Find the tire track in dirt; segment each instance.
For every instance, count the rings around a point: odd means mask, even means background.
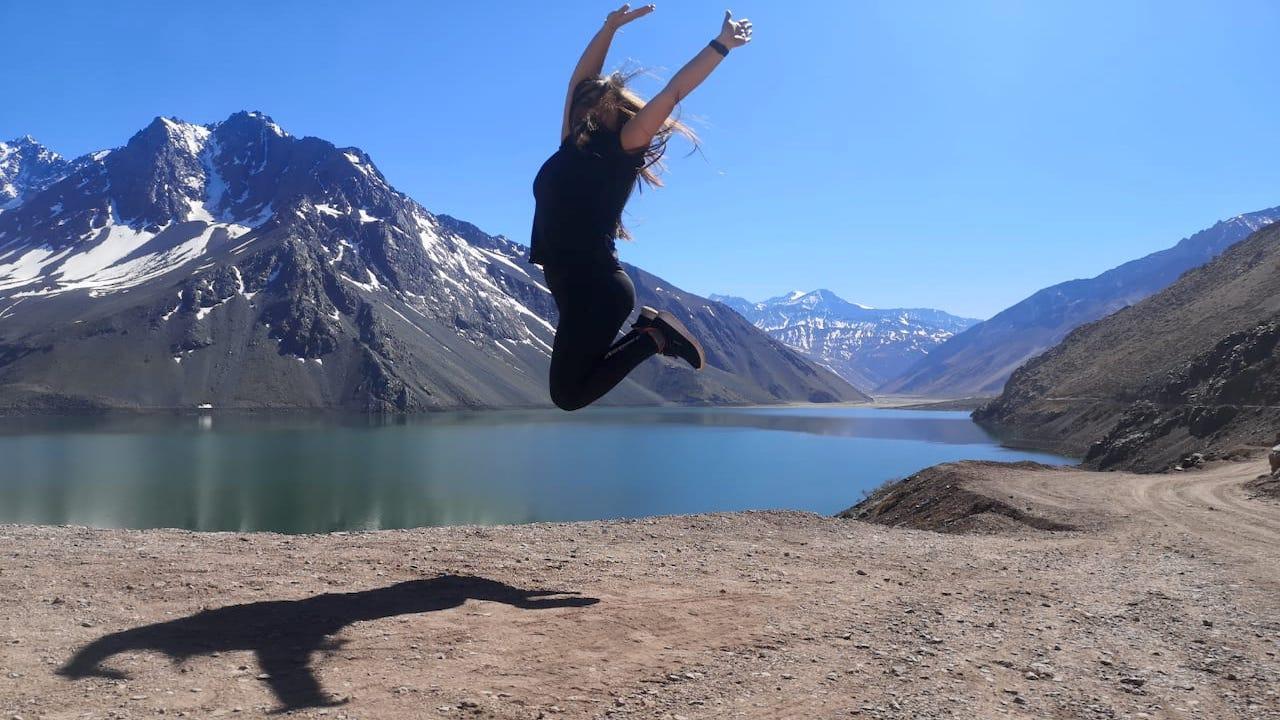
[[[1253,462],[1216,464],[1185,472],[1153,474],[1067,470],[1029,474],[1009,471],[992,471],[990,480],[972,488],[989,496],[1010,499],[1036,507],[1038,512],[1071,517],[1078,526],[1099,529],[1107,525],[1119,536],[1131,536],[1152,530],[1181,533],[1180,543],[1189,538],[1237,561],[1280,563],[1280,505],[1250,498],[1242,486],[1259,473],[1260,464]]]
[[[1272,556],[1280,538],[1280,508],[1270,514],[1262,502],[1243,500],[1241,487],[1248,478],[1248,474],[1216,472],[1208,475],[1194,472],[1175,475],[1154,475],[1137,484],[1137,497],[1167,522],[1232,555],[1261,553]],[[1248,546],[1250,552],[1242,553],[1242,544]]]

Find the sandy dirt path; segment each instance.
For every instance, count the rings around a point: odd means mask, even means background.
[[[1280,718],[1280,503],[1250,497],[1240,486],[1264,469],[1254,461],[1167,475],[992,469],[969,487],[1039,515],[1069,521],[1081,530],[974,536],[946,535],[787,512],[731,514],[613,522],[295,536],[0,526],[0,718],[258,717],[281,711],[291,716],[341,718],[1046,718]]]

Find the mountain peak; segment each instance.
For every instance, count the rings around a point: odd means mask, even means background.
[[[804,302],[808,303],[820,301],[844,301],[838,295],[824,288],[807,291],[796,289],[782,295],[765,299],[760,303],[768,305],[770,304]]]
[[[240,127],[246,128],[250,127],[266,129],[279,137],[288,137],[289,133],[284,130],[268,115],[258,110],[247,111],[243,110],[232,114],[225,121],[216,124],[217,126]]]
[[[24,135],[8,143],[0,142],[0,212],[9,210],[21,203],[25,198],[38,192],[62,177],[70,165],[58,154],[50,150],[30,135]]]
[[[808,293],[805,297],[810,298],[817,302],[831,303],[849,305],[864,310],[874,310],[874,307],[859,303],[850,302],[829,289],[823,288],[819,288]]]
[[[5,156],[16,153],[30,157],[53,158],[60,158],[58,154],[52,151],[30,135],[25,135],[7,142],[0,142],[0,156]]]
[[[784,294],[766,298],[755,303],[763,306],[769,306],[784,303],[791,303],[805,296],[808,292],[800,290],[792,290]]]
[[[199,155],[210,133],[210,127],[188,123],[178,118],[158,116],[130,139],[128,145],[156,148],[161,146],[168,145],[184,151],[194,156]]]
[[[232,114],[222,121],[204,124],[192,123],[175,116],[157,116],[141,131],[135,137],[139,135],[155,138],[168,138],[187,142],[193,137],[201,140],[221,127],[233,129],[265,129],[279,137],[290,137],[289,133],[283,130],[271,117],[260,111],[248,111],[242,110]]]
[[[844,303],[845,301],[830,290],[822,288],[809,291],[794,290],[782,297],[766,300],[765,304],[772,304],[780,301],[784,303],[795,303],[812,306],[822,303]]]

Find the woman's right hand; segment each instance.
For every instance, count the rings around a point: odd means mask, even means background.
[[[735,48],[740,47],[750,42],[752,33],[752,23],[747,19],[733,20],[730,10],[726,10],[721,30],[718,36],[717,40],[728,48]]]
[[[629,4],[624,4],[616,10],[610,12],[606,18],[605,23],[606,28],[616,30],[621,27],[654,11],[656,5],[650,4],[632,11]]]

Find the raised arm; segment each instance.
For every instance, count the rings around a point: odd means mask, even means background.
[[[725,56],[710,43],[705,47],[674,76],[664,89],[647,102],[643,108],[622,127],[621,142],[624,149],[633,152],[646,148],[670,116],[677,104],[686,97],[708,77]],[[733,20],[730,11],[726,11],[720,34],[713,43],[722,46],[726,51],[747,44],[751,38],[752,27],[749,19]]]
[[[578,85],[586,78],[601,74],[606,57],[614,35],[617,29],[652,12],[656,6],[651,4],[632,11],[629,4],[624,4],[616,10],[610,12],[607,16],[604,24],[587,45],[574,70],[567,91],[562,122],[561,141],[569,134],[574,92]]]

